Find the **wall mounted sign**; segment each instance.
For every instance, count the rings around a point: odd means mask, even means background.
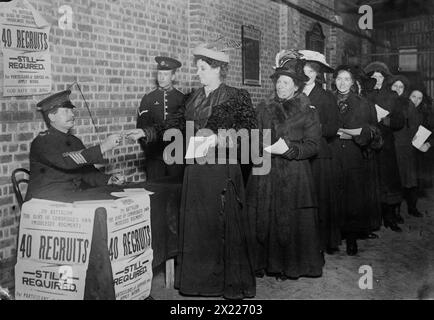
[[[243,83],[244,85],[259,86],[261,85],[260,58],[260,46],[261,32],[257,29],[252,26],[242,26],[242,61]]]

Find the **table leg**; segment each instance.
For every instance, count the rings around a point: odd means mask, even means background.
[[[175,269],[174,264],[174,260],[173,258],[166,261],[165,280],[165,284],[166,288],[172,288],[173,290],[174,285]]]

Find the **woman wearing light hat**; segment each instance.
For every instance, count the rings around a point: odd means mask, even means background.
[[[267,101],[263,101],[257,108],[259,125],[260,130],[271,129],[271,144],[283,138],[289,149],[282,155],[271,154],[271,172],[267,175],[251,176],[247,188],[247,201],[250,215],[256,219],[256,271],[258,276],[271,275],[280,280],[297,278],[305,276],[312,277],[321,277],[324,262],[318,229],[318,214],[316,192],[309,159],[315,156],[318,152],[321,135],[320,125],[317,111],[310,106],[309,98],[302,92],[307,78],[303,73],[303,63],[295,51],[280,52],[276,58],[277,64],[272,79],[274,79],[276,94]]]
[[[242,173],[239,164],[223,164],[217,159],[215,164],[200,164],[198,160],[193,164],[186,165],[184,176],[179,225],[179,252],[174,286],[184,295],[221,296],[230,299],[239,299],[256,296],[256,285],[252,254],[254,241],[245,207],[245,193]],[[167,119],[163,127],[159,126],[147,127],[141,132],[131,132],[134,138],[144,137],[149,143],[162,135],[165,129],[173,128],[186,129],[186,121],[193,121],[195,134],[198,130],[209,129],[216,135],[219,129],[251,130],[257,127],[256,115],[248,91],[228,86],[224,82],[228,71],[229,57],[226,51],[229,47],[223,38],[212,43],[202,44],[193,49],[194,60],[202,87],[193,92],[188,98],[182,111]],[[218,148],[226,148],[222,139],[218,139]],[[215,149],[215,155],[220,155],[219,151]]]
[[[318,197],[319,227],[321,239],[322,250],[332,255],[337,250],[341,242],[339,221],[340,223],[340,212],[338,208],[336,196],[336,174],[333,169],[332,156],[331,148],[328,143],[332,138],[336,136],[338,129],[338,111],[336,105],[336,101],[331,92],[326,91],[322,87],[324,73],[333,73],[333,69],[327,63],[324,55],[316,51],[304,50],[300,50],[301,58],[306,62],[303,69],[305,74],[309,79],[306,83],[303,91],[309,98],[311,105],[315,107],[319,115],[322,135],[319,147],[319,153],[312,161],[312,170],[315,181],[316,189]]]

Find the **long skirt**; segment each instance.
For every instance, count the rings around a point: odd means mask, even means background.
[[[411,145],[405,146],[396,146],[396,152],[399,171],[402,185],[405,188],[410,188],[417,187],[418,183],[417,166],[416,152],[412,149],[415,148]]]
[[[336,171],[333,166],[332,159],[330,158],[317,158],[312,160],[312,171],[316,187],[318,202],[318,206],[319,228],[321,244],[321,249],[325,250],[328,248],[338,248],[341,243],[341,235],[340,231],[341,227],[340,223],[341,221],[341,212],[338,205],[337,198],[337,182]]]
[[[207,164],[203,165],[195,164],[186,167],[184,176],[180,217],[179,244],[179,252],[176,271],[175,286],[183,295],[222,296],[229,299],[239,299],[255,296],[256,284],[252,255],[253,245],[253,238],[245,206],[245,196],[242,173],[239,165]]]
[[[319,231],[318,211],[315,196],[315,188],[309,161],[289,161],[277,157],[272,159],[272,168],[270,174],[263,176],[250,176],[247,188],[247,200],[249,215],[252,220],[256,238],[255,263],[255,271],[260,272],[265,271],[268,275],[285,276],[289,278],[297,278],[305,276],[312,277],[318,277],[322,275],[324,260],[321,250]]]

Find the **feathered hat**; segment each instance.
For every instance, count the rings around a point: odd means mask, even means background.
[[[281,75],[286,75],[292,78],[298,79],[304,83],[310,79],[304,74],[303,69],[305,62],[300,59],[302,55],[296,50],[292,49],[290,50],[283,50],[277,53],[275,60],[276,65],[272,68],[276,71],[271,75],[271,78],[276,78]]]
[[[237,49],[241,47],[241,43],[238,41],[227,39],[221,35],[216,39],[206,43],[201,43],[194,48],[192,52],[194,56],[204,56],[222,62],[229,63],[229,56],[228,51],[233,49]]]

